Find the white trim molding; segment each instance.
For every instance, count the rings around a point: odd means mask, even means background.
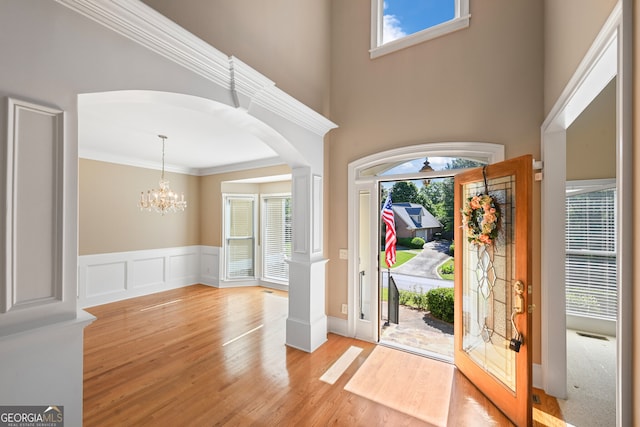
[[[454,18],[439,24],[405,36],[389,42],[383,43],[384,0],[371,0],[372,5],[371,10],[371,41],[370,58],[372,59],[437,38],[462,29],[468,28],[470,24],[469,4],[469,0],[455,0]]]
[[[541,128],[541,150],[545,167],[542,185],[541,220],[542,234],[541,247],[542,256],[541,317],[542,387],[549,395],[566,398],[566,313],[564,305],[565,289],[562,277],[565,261],[563,251],[558,252],[558,247],[563,247],[564,230],[557,227],[558,218],[564,218],[564,202],[566,166],[565,162],[566,130],[577,116],[612,79],[617,76],[616,111],[616,182],[617,196],[618,292],[618,314],[616,328],[617,347],[616,386],[616,426],[633,425],[633,377],[627,374],[633,370],[633,232],[633,194],[632,87],[632,0],[619,0],[580,64],[548,115]]]
[[[220,288],[227,288],[256,286],[287,291],[289,286],[259,279],[239,280],[225,280],[220,276],[223,269],[221,256],[222,250],[220,246],[189,246],[79,256],[78,301],[79,308],[84,308],[196,284],[200,284]]]
[[[61,251],[63,236],[63,137],[64,113],[60,110],[7,97],[7,138],[6,151],[0,155],[5,161],[5,174],[2,178],[6,185],[4,237],[5,243],[3,265],[4,278],[0,294],[0,314],[30,309],[63,301],[63,260]],[[34,260],[38,260],[38,267],[34,268]]]
[[[216,249],[209,247],[187,246],[179,247],[103,254],[85,255],[78,258],[79,265],[78,288],[78,308],[84,308],[199,283],[216,286]]]
[[[348,336],[348,324],[347,319],[344,319],[332,316],[327,316],[327,332],[343,336]]]
[[[370,304],[370,311],[363,320],[359,315],[359,293],[360,263],[361,256],[359,245],[359,228],[360,214],[359,192],[365,192],[370,194],[368,210],[369,221],[371,241],[376,241],[379,232],[378,221],[380,210],[378,195],[378,181],[391,178],[388,175],[384,177],[362,173],[373,168],[381,173],[385,168],[375,168],[380,165],[396,165],[410,160],[427,157],[467,157],[485,159],[489,164],[504,160],[504,145],[485,142],[464,142],[434,142],[406,146],[370,155],[350,162],[348,166],[348,203],[347,207],[348,217],[348,314],[346,335],[367,341],[378,342],[379,329],[375,319],[379,318],[377,304]],[[378,277],[377,264],[377,251],[369,251],[369,264],[374,271],[365,272],[370,277]],[[371,280],[369,295],[377,295],[378,279]],[[445,171],[433,172],[433,177],[447,172]],[[402,179],[411,179],[410,175],[402,175]],[[413,179],[419,174],[415,173]]]
[[[55,0],[59,3],[126,37],[142,46],[203,77],[229,91],[235,106],[249,110],[252,105],[257,105],[322,137],[337,125],[278,88],[275,83],[237,58],[223,53],[145,4],[137,0]]]
[[[229,70],[229,60],[228,56],[214,48],[142,2],[130,0],[56,0],[56,1],[160,55],[229,90],[232,85]]]

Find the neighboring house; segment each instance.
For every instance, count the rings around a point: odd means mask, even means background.
[[[401,238],[412,237],[419,237],[424,238],[425,242],[433,240],[434,234],[442,231],[443,225],[422,205],[414,203],[403,202],[401,203],[395,203],[393,206],[397,236]]]

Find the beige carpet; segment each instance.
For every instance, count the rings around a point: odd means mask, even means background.
[[[575,330],[567,330],[567,366],[568,400],[557,399],[568,426],[614,426],[616,422],[616,337],[607,336],[605,340],[579,335]]]
[[[417,418],[436,426],[446,426],[448,415],[454,369],[452,365],[378,345],[347,384],[345,390]]]

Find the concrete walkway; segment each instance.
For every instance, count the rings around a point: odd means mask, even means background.
[[[453,325],[433,318],[429,313],[403,306],[399,306],[399,325],[392,324],[382,328],[381,342],[418,352],[435,353],[448,360],[453,360]],[[425,244],[424,249],[413,258],[397,268],[390,270],[398,289],[427,293],[432,288],[444,287],[453,287],[453,281],[441,279],[437,272],[437,268],[451,257],[448,254],[450,241],[433,241]],[[383,287],[388,286],[388,270],[384,269],[382,273]],[[382,304],[382,318],[386,321],[387,311],[387,305],[385,300]]]
[[[417,255],[399,267],[391,269],[392,275],[399,274],[424,277],[425,278],[440,279],[436,268],[451,257],[448,254],[450,241],[432,241],[425,244],[423,250]]]

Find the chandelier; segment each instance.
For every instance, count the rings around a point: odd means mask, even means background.
[[[169,181],[165,179],[165,140],[168,138],[162,134],[157,136],[162,139],[162,171],[161,178],[159,182],[159,190],[153,189],[141,192],[140,199],[137,205],[141,210],[154,211],[163,215],[167,212],[176,212],[185,210],[187,203],[184,198],[184,194],[179,195],[170,189],[169,185]]]

